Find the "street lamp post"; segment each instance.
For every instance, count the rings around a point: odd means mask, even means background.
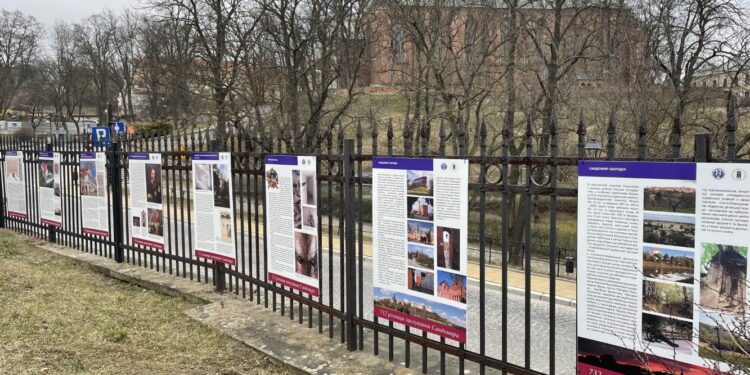
[[[584,147],[586,154],[589,159],[594,159],[599,158],[601,154],[603,149],[601,144],[596,139],[592,138],[588,141],[587,141]]]

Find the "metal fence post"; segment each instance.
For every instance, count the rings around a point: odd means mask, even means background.
[[[4,175],[4,171],[0,170],[0,228],[6,228],[5,213],[5,209],[7,201],[6,195],[4,188]],[[5,148],[0,152],[3,157],[3,162],[5,159],[5,153],[6,151]]]
[[[117,263],[124,263],[124,250],[123,245],[124,239],[123,230],[123,213],[122,184],[120,164],[119,159],[122,145],[118,142],[113,142],[110,149],[109,155],[109,168],[108,175],[110,176],[109,180],[111,184],[112,200],[113,224],[114,258]]]
[[[710,138],[710,134],[696,134],[695,137],[694,147],[695,147],[694,153],[695,155],[695,162],[710,162],[712,157],[711,156]]]
[[[48,234],[48,242],[55,243],[56,241],[56,227],[48,224],[47,226]],[[45,147],[45,151],[52,152],[53,150],[53,146],[51,143],[47,143]]]
[[[215,290],[218,292],[224,292],[226,289],[226,275],[224,263],[216,261],[213,261],[213,275],[215,286]],[[215,138],[208,141],[209,150],[219,152],[223,151],[220,148],[222,145],[217,138]]]
[[[354,318],[356,314],[357,303],[356,298],[357,285],[355,243],[355,193],[353,177],[354,173],[354,140],[347,138],[344,142],[344,184],[345,200],[341,203],[344,205],[345,223],[345,254],[346,270],[345,274],[346,294],[346,332],[347,350],[352,351],[357,350],[356,330],[354,324]]]

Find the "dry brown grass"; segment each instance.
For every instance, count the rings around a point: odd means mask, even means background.
[[[181,312],[197,305],[181,299],[163,295],[110,279],[76,265],[72,261],[26,244],[22,238],[8,231],[0,231],[0,374],[271,374],[286,373],[286,369],[231,338],[219,334],[193,321]]]

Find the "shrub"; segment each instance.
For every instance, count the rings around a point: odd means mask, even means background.
[[[34,132],[32,128],[24,127],[21,128],[15,131],[14,136],[20,141],[24,142],[32,140],[34,136]]]
[[[168,131],[172,129],[172,124],[170,121],[158,120],[153,121],[147,121],[137,122],[132,124],[136,134],[147,134],[155,132],[163,132]]]

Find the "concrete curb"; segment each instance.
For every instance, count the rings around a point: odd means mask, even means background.
[[[555,304],[565,306],[574,307],[574,309],[577,305],[576,300],[562,297],[555,297]],[[548,293],[544,293],[535,291],[530,291],[531,299],[539,300],[548,302],[550,300],[550,296]],[[508,293],[519,296],[525,296],[525,290],[523,289],[511,286],[508,286]],[[498,288],[502,288],[502,284],[487,281],[485,285],[490,285]],[[469,282],[472,283],[479,284],[478,280],[469,276]]]
[[[307,330],[307,324],[301,325],[288,316],[282,316],[253,301],[228,293],[216,293],[211,283],[198,282],[173,274],[164,273],[124,263],[117,263],[110,259],[32,238],[26,238],[31,245],[67,258],[83,267],[108,277],[167,295],[185,299],[201,305],[184,312],[188,316],[206,326],[239,341],[298,374],[415,374],[421,373],[363,351],[348,352],[344,344],[323,334],[318,334],[317,326]]]

